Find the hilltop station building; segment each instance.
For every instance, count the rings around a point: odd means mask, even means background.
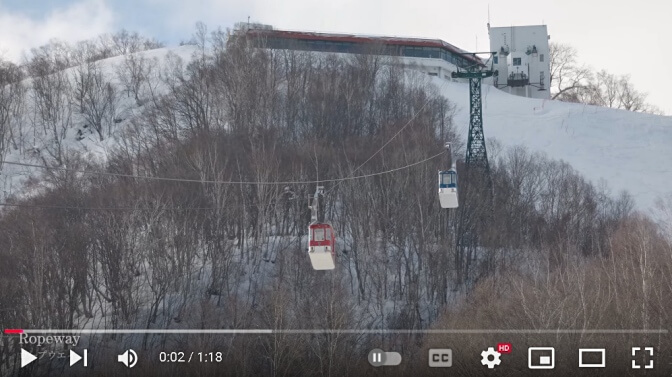
[[[284,49],[306,51],[342,53],[346,54],[369,53],[398,57],[404,65],[429,75],[448,80],[463,81],[451,78],[451,73],[461,68],[477,65],[489,67],[490,63],[466,51],[439,39],[430,39],[323,33],[274,29],[272,26],[254,23],[237,23],[234,33],[246,36],[258,47],[273,49]],[[530,26],[491,27],[487,24],[490,37],[490,51],[494,52],[493,63],[498,75],[483,82],[515,95],[533,98],[550,99],[550,70],[548,37],[546,25]]]

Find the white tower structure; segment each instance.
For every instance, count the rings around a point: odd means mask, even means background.
[[[512,94],[533,98],[550,99],[550,74],[549,37],[546,25],[517,26],[503,27],[492,27],[488,25],[491,51],[496,52],[494,59],[494,69],[498,71],[498,75],[493,82],[497,87]]]

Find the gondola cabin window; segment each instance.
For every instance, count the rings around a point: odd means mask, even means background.
[[[452,174],[443,174],[442,176],[443,184],[447,186],[448,187],[455,184],[454,175]]]
[[[314,229],[314,235],[313,240],[316,241],[324,241],[325,239],[325,230],[321,228],[316,228],[318,229]]]

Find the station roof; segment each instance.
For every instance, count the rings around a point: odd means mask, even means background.
[[[245,31],[245,35],[272,37],[293,40],[306,40],[340,42],[347,42],[361,44],[378,44],[398,46],[433,47],[443,49],[478,64],[483,65],[483,60],[472,54],[440,39],[431,39],[400,37],[357,35],[355,34],[342,34],[311,32],[282,30],[272,29],[269,26],[264,28],[250,28]]]

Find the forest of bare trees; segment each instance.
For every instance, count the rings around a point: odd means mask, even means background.
[[[663,111],[655,105],[647,102],[647,94],[636,89],[629,75],[618,75],[610,73],[603,69],[597,71],[578,61],[578,53],[573,46],[563,43],[550,43],[550,64],[551,98],[569,102],[574,102],[638,112],[643,112],[662,115]]]
[[[30,198],[8,200],[0,215],[0,322],[3,328],[292,329],[516,329],[661,328],[670,324],[672,308],[672,249],[669,231],[635,209],[630,196],[596,186],[565,163],[519,147],[504,149],[490,143],[491,182],[474,178],[460,183],[468,191],[458,211],[441,210],[435,188],[437,171],[445,168],[445,155],[392,173],[326,184],[326,214],[339,236],[336,271],[313,271],[306,255],[306,232],[310,217],[308,201],[316,185],[298,183],[370,174],[410,165],[442,152],[445,141],[454,142],[458,171],[464,171],[464,139],[453,123],[454,105],[424,75],[402,68],[391,58],[364,54],[347,57],[294,51],[256,49],[222,31],[209,33],[201,26],[194,37],[195,54],[189,62],[169,53],[163,66],[138,54],[124,55],[113,70],[95,58],[65,62],[38,54],[23,67],[0,66],[0,159],[11,149],[38,155],[46,166],[57,167],[42,174],[43,188]],[[393,372],[402,374],[425,367],[428,347],[459,344],[476,357],[483,346],[503,339],[410,334],[350,334],[329,332],[313,334],[160,336],[140,335],[88,338],[90,352],[102,359],[130,345],[147,354],[167,349],[220,350],[226,371],[191,365],[199,375],[361,375],[391,372],[372,369],[364,357],[372,347],[400,351],[408,361]],[[66,147],[81,122],[100,140],[115,136],[119,143],[102,165]],[[16,340],[5,336],[0,345],[0,372],[17,369]],[[145,49],[127,33],[111,38],[110,54],[127,54]],[[184,370],[160,367],[155,360],[137,366],[146,375],[184,375]],[[560,342],[569,350],[585,338],[578,335],[553,335],[542,340]],[[45,151],[31,150],[33,129],[52,140]],[[461,375],[477,375],[468,357],[455,364]],[[507,340],[534,343],[543,338],[516,336]],[[662,347],[671,347],[669,338],[646,339]],[[183,181],[149,180],[137,176],[178,178]],[[610,345],[629,340],[623,337],[607,339]],[[243,182],[289,182],[280,184],[247,184]],[[110,174],[81,174],[85,170]]]

